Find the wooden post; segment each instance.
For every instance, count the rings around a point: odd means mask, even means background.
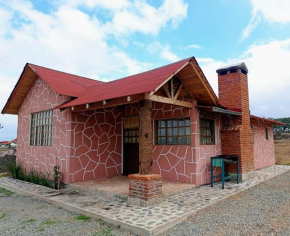
[[[152,101],[147,99],[146,99],[140,102],[140,119],[139,140],[139,171],[141,175],[147,175],[152,174],[152,166],[153,162],[152,157],[152,145],[153,140],[152,129]]]

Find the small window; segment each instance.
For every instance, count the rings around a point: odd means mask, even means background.
[[[181,119],[173,119],[161,120],[155,121],[155,144],[158,145],[190,145],[191,143],[190,121],[190,119],[188,118],[183,118]]]
[[[266,140],[270,139],[269,138],[269,132],[267,126],[265,129]]]
[[[215,129],[214,120],[208,119],[200,119],[200,144],[203,145],[214,145],[215,143]]]
[[[49,111],[45,111],[31,114],[31,119],[30,140],[30,145],[35,146],[47,146],[51,145],[52,137],[52,129],[53,111],[51,110],[47,110]]]
[[[255,131],[254,133],[255,130],[253,125],[251,125],[251,128],[253,136],[253,143],[255,143]]]

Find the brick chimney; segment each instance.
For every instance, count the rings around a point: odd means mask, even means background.
[[[244,180],[253,177],[254,173],[254,161],[253,138],[253,134],[250,125],[249,93],[248,88],[248,70],[244,62],[220,68],[217,71],[218,75],[219,95],[219,103],[229,109],[241,110],[242,114],[241,116],[232,116],[228,115],[223,118],[223,126],[221,138],[222,140],[222,150],[223,154],[231,154],[239,156],[241,178]]]

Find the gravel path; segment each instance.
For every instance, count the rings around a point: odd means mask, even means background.
[[[96,220],[64,209],[37,199],[35,199],[14,193],[0,188],[0,235],[3,236],[17,236],[40,235],[50,236],[51,235],[55,236],[57,235],[61,236],[82,235],[93,235],[97,236],[110,235],[132,235],[131,233],[118,227],[107,224],[100,220]]]
[[[200,211],[196,214],[162,234],[167,236],[174,235],[281,235],[285,236],[290,234],[290,172],[288,172],[268,181],[256,186],[249,190],[240,193]],[[71,212],[40,200],[34,199],[4,190],[0,188],[0,229],[1,235],[89,235],[134,235],[127,231],[105,223],[99,220],[89,219],[76,213]]]
[[[290,235],[290,172],[287,172],[246,191],[240,193],[200,211],[183,222],[170,229],[162,234],[167,236],[174,235],[242,235],[281,235],[285,236]]]

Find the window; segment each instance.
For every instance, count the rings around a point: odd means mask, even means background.
[[[253,142],[255,145],[255,134],[254,130],[255,130],[253,125],[250,126],[253,134]]]
[[[190,125],[190,119],[188,118],[183,118],[181,119],[173,119],[161,120],[155,121],[155,144],[158,145],[189,145],[191,144]]]
[[[266,140],[270,139],[269,138],[269,132],[267,126],[265,129]]]
[[[51,145],[52,135],[52,127],[53,111],[51,110],[47,110],[49,111],[45,111],[31,114],[31,120],[30,141],[30,145],[35,146],[46,146]]]
[[[200,144],[203,145],[214,145],[215,143],[215,129],[214,120],[208,119],[200,119]]]

